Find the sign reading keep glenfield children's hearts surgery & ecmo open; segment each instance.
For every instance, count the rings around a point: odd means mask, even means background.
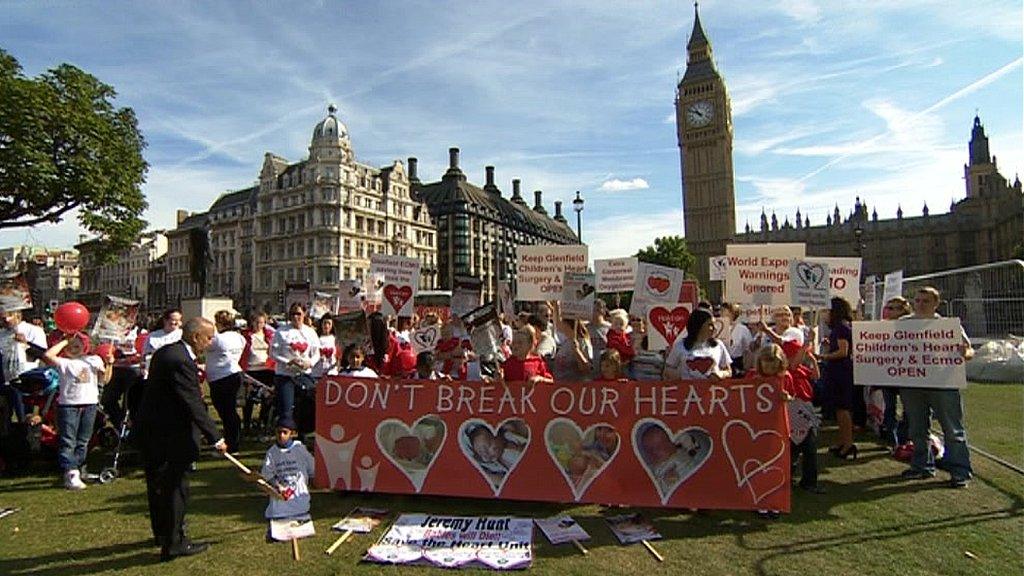
[[[790,509],[789,433],[784,402],[776,380],[583,383],[539,385],[331,378],[317,386],[316,480],[320,486],[341,490],[562,502],[583,502],[658,507],[679,507],[720,509]]]

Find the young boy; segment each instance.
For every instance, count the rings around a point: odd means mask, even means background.
[[[64,474],[64,486],[69,490],[81,490],[87,487],[81,479],[80,467],[85,463],[89,441],[91,437],[99,400],[99,384],[110,381],[113,362],[113,350],[109,346],[104,349],[105,357],[89,354],[90,340],[85,334],[77,333],[68,336],[46,350],[42,360],[45,364],[55,367],[59,376],[59,389],[57,419],[60,442],[58,454],[58,461]]]
[[[512,356],[502,364],[502,371],[504,380],[514,382],[525,382],[529,384],[553,384],[554,381],[543,358],[537,355],[535,351],[536,347],[535,330],[532,326],[527,325],[514,333],[512,344]]]
[[[283,499],[270,499],[264,515],[268,520],[306,516],[310,509],[310,496],[308,486],[314,476],[314,459],[303,444],[296,441],[297,429],[295,421],[290,418],[283,418],[277,423],[276,444],[268,449],[263,466],[260,473],[265,480],[279,489]]]

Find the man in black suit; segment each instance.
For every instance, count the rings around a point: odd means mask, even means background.
[[[145,384],[138,423],[144,458],[151,525],[157,544],[161,546],[161,560],[166,561],[203,552],[210,546],[206,543],[191,542],[185,532],[184,520],[189,492],[187,472],[199,455],[202,435],[221,453],[226,452],[227,447],[207,409],[200,390],[196,358],[209,347],[215,332],[214,324],[204,318],[192,318],[185,324],[181,341],[164,346],[155,353],[151,362],[148,380]]]

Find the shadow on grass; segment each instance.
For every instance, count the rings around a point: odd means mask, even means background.
[[[152,565],[159,562],[159,554],[153,549],[150,541],[137,541],[93,548],[63,552],[55,554],[3,560],[4,573],[11,575],[53,576],[71,574],[89,574],[112,570],[121,570]],[[139,550],[149,547],[146,551]]]

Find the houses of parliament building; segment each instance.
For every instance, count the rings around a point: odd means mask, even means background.
[[[1024,244],[1024,193],[1019,177],[1011,184],[1000,174],[980,117],[974,118],[964,172],[966,197],[953,203],[945,213],[933,214],[926,203],[920,216],[904,217],[901,208],[893,218],[883,219],[859,197],[849,212],[836,207],[825,223],[812,226],[808,218],[797,211],[792,221],[787,214],[781,224],[775,212],[763,213],[755,226],[747,224],[741,233],[736,226],[736,201],[732,164],[733,130],[729,97],[725,82],[714,64],[711,45],[697,13],[687,47],[687,68],[676,89],[676,116],[681,165],[685,231],[688,246],[696,258],[696,276],[703,286],[716,287],[709,283],[708,258],[724,254],[727,243],[805,242],[808,256],[862,256],[864,275],[879,275],[903,269],[905,277],[1009,259]]]

